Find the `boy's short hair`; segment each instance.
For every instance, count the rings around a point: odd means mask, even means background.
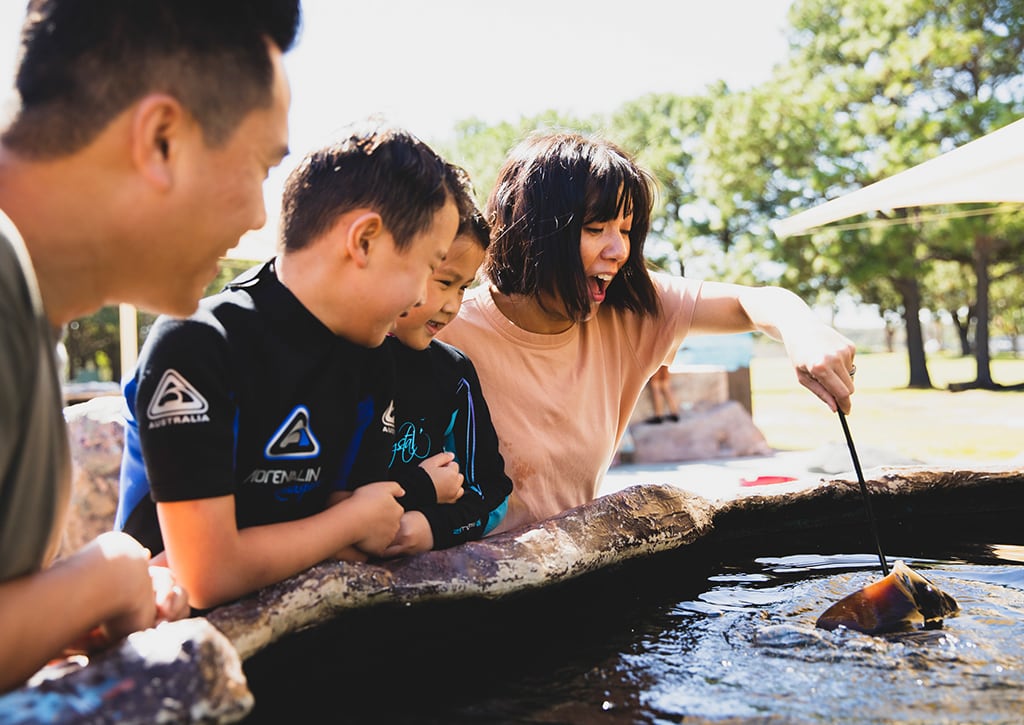
[[[571,318],[580,322],[591,311],[590,294],[580,254],[581,233],[586,223],[614,220],[620,212],[632,213],[629,257],[609,286],[604,304],[642,314],[655,314],[660,310],[657,294],[644,261],[643,245],[649,230],[653,196],[653,181],[622,149],[606,140],[563,132],[531,136],[514,148],[499,174],[487,203],[487,217],[491,224],[491,241],[484,272],[501,293],[534,296],[544,292],[557,294]]]
[[[488,247],[490,240],[490,226],[476,204],[474,189],[469,174],[461,167],[454,164],[447,163],[449,189],[452,189],[459,215],[459,225],[455,236],[470,235],[485,251]]]
[[[490,240],[491,228],[484,215],[479,210],[475,209],[469,216],[461,220],[457,235],[467,235],[472,236],[485,251],[489,248]]]
[[[226,141],[242,119],[254,109],[268,107],[272,101],[273,66],[267,51],[267,40],[284,52],[290,49],[298,34],[301,14],[299,0],[31,0],[22,30],[18,68],[15,81],[16,105],[2,137],[3,145],[30,158],[54,158],[73,153],[90,144],[119,113],[150,92],[163,92],[175,97],[199,123],[207,143],[215,147]]]
[[[339,216],[353,209],[368,208],[378,212],[399,250],[405,249],[416,235],[428,229],[437,213],[449,199],[458,199],[456,190],[451,185],[452,174],[447,163],[426,144],[404,129],[371,123],[355,125],[344,139],[307,155],[291,173],[286,181],[282,198],[281,243],[285,251],[298,251],[332,228]]]

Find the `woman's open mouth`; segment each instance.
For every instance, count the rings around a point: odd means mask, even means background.
[[[591,296],[594,301],[599,303],[604,301],[608,286],[615,275],[607,274],[600,274],[588,278],[589,285]]]

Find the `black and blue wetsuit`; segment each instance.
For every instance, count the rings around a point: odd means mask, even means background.
[[[147,337],[135,375],[124,390],[130,413],[126,433],[115,527],[133,535],[155,554],[164,549],[154,503],[235,495],[238,528],[304,518],[323,509],[330,492],[390,478],[388,467],[394,431],[392,412],[394,369],[388,350],[363,348],[333,334],[277,279],[273,260],[240,276],[217,295],[202,300],[198,311],[187,319],[160,317]]]
[[[475,369],[468,357],[455,347],[434,339],[425,350],[416,350],[403,345],[397,338],[389,337],[384,345],[394,354],[397,378],[395,398],[395,437],[390,457],[391,475],[407,491],[401,501],[407,510],[420,510],[430,523],[436,550],[479,538],[494,528],[504,517],[512,483],[505,470],[497,439]],[[453,452],[464,478],[462,498],[452,504],[438,504],[430,477],[419,465],[424,459],[443,451]]]

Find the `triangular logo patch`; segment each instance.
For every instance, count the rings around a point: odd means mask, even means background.
[[[195,387],[174,369],[167,369],[158,383],[156,393],[153,397],[147,410],[147,414],[150,420],[156,420],[172,416],[189,415],[196,415],[206,413],[209,407],[208,403]]]
[[[318,455],[320,449],[319,444],[311,429],[308,410],[303,406],[298,406],[289,416],[285,422],[275,433],[265,450],[266,458],[309,458]]]

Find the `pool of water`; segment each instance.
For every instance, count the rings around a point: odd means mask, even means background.
[[[668,723],[711,721],[986,723],[1022,722],[1024,713],[1024,550],[1016,540],[1011,544],[949,546],[940,556],[909,549],[887,551],[890,559],[900,558],[956,599],[962,610],[936,630],[878,637],[842,630],[827,632],[814,628],[815,618],[836,600],[881,577],[877,556],[857,553],[804,554],[789,552],[738,558],[696,547],[536,593],[490,602],[453,602],[352,612],[330,626],[295,636],[245,663],[257,704],[249,722],[274,722],[327,711],[329,722],[448,723]]]
[[[641,674],[649,684],[639,697],[644,721],[678,722],[680,717],[694,715],[710,718],[745,718],[780,716],[802,721],[911,722],[1008,722],[1024,718],[1024,568],[1016,562],[977,564],[961,560],[906,559],[908,564],[958,601],[962,612],[946,620],[941,629],[878,637],[845,630],[827,632],[814,628],[814,620],[829,604],[880,578],[877,559],[869,556],[796,555],[759,558],[750,565],[729,567],[709,578],[706,592],[664,610],[655,632],[618,657],[617,665]]]

